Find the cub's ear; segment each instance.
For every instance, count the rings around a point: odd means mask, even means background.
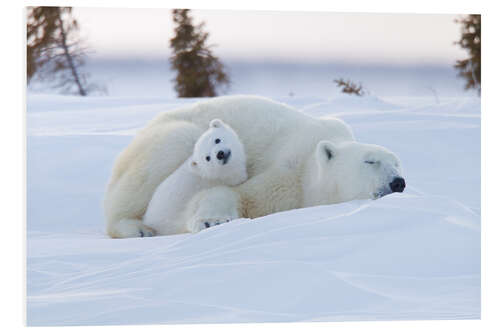
[[[191,159],[189,163],[189,168],[192,172],[196,172],[197,171],[199,166],[197,162],[195,160]]]
[[[210,121],[209,127],[214,128],[219,128],[224,126],[224,122],[222,120],[218,119],[214,119]]]
[[[316,158],[318,162],[321,165],[325,165],[327,164],[335,158],[337,154],[337,151],[335,145],[330,141],[323,140],[318,143],[316,149]]]

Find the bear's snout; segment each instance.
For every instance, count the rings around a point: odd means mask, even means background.
[[[391,183],[389,184],[392,191],[393,192],[403,192],[406,185],[405,182],[404,178],[400,177],[395,177]]]
[[[226,151],[221,150],[217,153],[216,157],[218,160],[222,160],[223,164],[226,164],[229,159],[230,155],[231,155],[231,151],[230,150],[226,150]]]

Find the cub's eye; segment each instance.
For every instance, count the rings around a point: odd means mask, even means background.
[[[375,164],[375,161],[364,161],[365,163],[370,164]]]
[[[206,156],[206,161],[210,161],[210,156]]]
[[[218,137],[215,141],[215,144],[219,144],[221,141]]]

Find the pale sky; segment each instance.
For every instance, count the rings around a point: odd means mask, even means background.
[[[459,38],[459,25],[453,21],[458,15],[434,14],[362,14],[322,12],[292,12],[193,10],[192,15],[197,23],[203,21],[207,24],[205,30],[210,33],[209,43],[218,45],[213,49],[217,56],[226,59],[268,60],[322,62],[330,62],[337,61],[402,64],[423,63],[452,64],[455,60],[463,57],[465,53],[452,43]],[[167,57],[170,53],[168,42],[173,35],[173,23],[169,9],[122,9],[100,8],[75,8],[74,13],[80,24],[81,32],[94,52],[94,56],[111,57]]]

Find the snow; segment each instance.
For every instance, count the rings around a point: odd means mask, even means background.
[[[361,83],[368,92],[377,96],[408,96],[419,99],[429,97],[434,103],[448,97],[476,96],[475,90],[464,91],[464,80],[457,79],[457,71],[453,66],[454,62],[437,64],[423,63],[414,64],[339,62],[319,62],[295,61],[291,59],[273,60],[249,60],[221,58],[231,79],[231,84],[226,94],[251,94],[269,96],[313,96],[318,97],[340,95],[340,90],[332,80],[342,78],[351,80],[357,84]],[[169,65],[168,56],[160,58],[152,56],[148,58],[120,57],[104,57],[92,53],[82,70],[90,76],[89,81],[105,87],[109,96],[126,98],[139,95],[153,99],[157,96],[164,96],[171,99],[175,98],[174,81],[176,74]],[[51,82],[41,81],[36,77],[30,81],[28,91],[34,93],[53,93],[58,91],[51,86]]]
[[[105,187],[115,157],[131,141],[133,134],[156,114],[193,101],[189,99],[142,97],[69,97],[28,93],[27,101],[27,319],[29,325],[72,325],[312,321],[452,319],[475,319],[480,317],[480,102],[476,97],[441,98],[438,104],[433,96],[388,98],[339,96],[331,99],[298,97],[277,98],[315,117],[336,116],[351,124],[358,141],[386,146],[400,156],[408,188],[401,194],[393,194],[376,201],[359,201],[287,211],[252,220],[241,219],[194,234],[132,239],[112,240],[105,235],[102,202]]]

